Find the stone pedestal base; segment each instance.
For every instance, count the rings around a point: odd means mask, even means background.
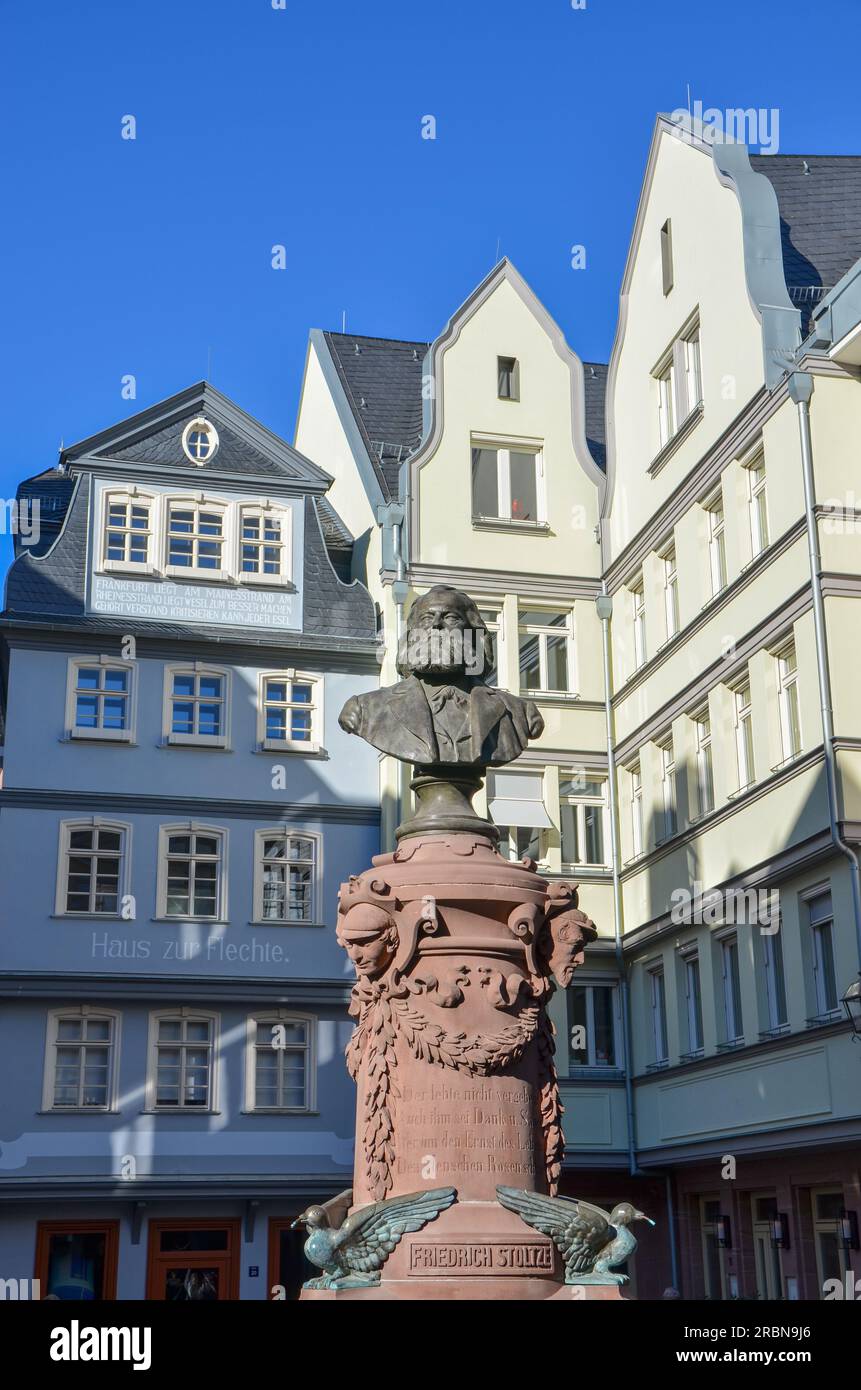
[[[408,1280],[387,1280],[377,1287],[361,1289],[327,1290],[303,1290],[299,1301],[579,1301],[629,1301],[618,1285],[559,1285],[543,1279],[519,1278],[505,1280],[455,1277],[448,1279]]]

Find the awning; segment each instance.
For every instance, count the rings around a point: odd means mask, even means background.
[[[487,807],[491,818],[496,825],[540,829],[552,827],[552,823],[543,801],[543,774],[506,772],[493,774],[492,796]]]

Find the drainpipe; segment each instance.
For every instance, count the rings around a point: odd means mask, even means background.
[[[813,611],[827,790],[831,838],[835,847],[849,862],[855,927],[860,969],[861,965],[861,877],[857,855],[840,834],[831,686],[822,586],[822,570],[817,521],[815,514],[815,496],[809,404],[813,389],[813,378],[809,372],[791,371],[788,378],[788,392],[797,407],[801,451],[805,509],[813,603]]]
[[[620,844],[613,723],[611,697],[612,684],[611,673],[610,622],[612,611],[612,600],[605,581],[600,594],[596,596],[596,607],[602,630],[605,717],[608,769],[609,804],[611,827],[615,952],[622,994],[622,1016],[629,1168],[631,1175],[637,1174],[635,1118],[632,1078],[632,1060],[629,987],[627,969],[622,950],[622,907],[620,874],[621,852]]]

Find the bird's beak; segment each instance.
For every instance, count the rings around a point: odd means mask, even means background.
[[[295,1230],[299,1226],[303,1224],[303,1217],[299,1216],[292,1222],[290,1226],[290,1230]]]
[[[656,1223],[652,1219],[647,1217],[641,1212],[637,1212],[635,1219],[645,1220],[648,1224],[654,1227]]]

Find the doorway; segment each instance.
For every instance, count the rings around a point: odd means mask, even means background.
[[[214,1301],[237,1300],[239,1296],[239,1270],[238,1259],[240,1224],[238,1220],[151,1220],[149,1224],[149,1240],[147,1298],[156,1301]]]

